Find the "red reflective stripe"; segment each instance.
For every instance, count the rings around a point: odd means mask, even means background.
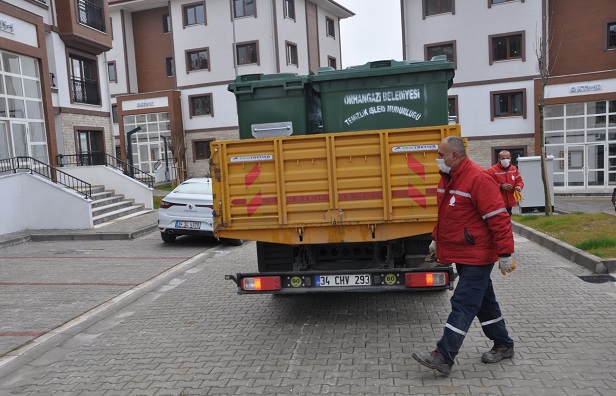
[[[426,195],[410,184],[408,187],[408,196],[412,199],[421,207],[425,209],[427,208],[427,199]]]
[[[405,190],[392,190],[392,197],[411,197],[411,195],[409,189]],[[434,188],[428,188],[427,190],[426,188],[426,192],[425,196],[434,195],[436,195],[438,189]]]
[[[426,177],[425,170],[425,166],[412,155],[409,155],[407,161],[407,166],[410,170],[414,172],[420,177],[421,177],[424,181]]]
[[[261,200],[262,204],[277,204],[277,198],[275,197],[261,197]],[[247,200],[242,198],[238,198],[231,200],[231,204],[237,206],[244,206],[247,204]]]
[[[306,202],[325,201],[329,201],[329,194],[315,194],[313,195],[309,195],[287,196],[286,198],[286,202],[288,203],[299,202]]]
[[[337,198],[342,201],[356,200],[367,199],[381,199],[383,196],[382,191],[376,191],[372,192],[366,192],[344,193],[340,193]]]
[[[251,170],[245,175],[245,187],[247,188],[251,186],[256,180],[260,175],[260,167],[256,163]]]

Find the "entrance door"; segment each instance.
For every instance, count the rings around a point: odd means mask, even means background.
[[[102,131],[78,131],[78,143],[79,165],[103,165],[105,160],[104,155],[104,140]]]
[[[567,167],[566,173],[567,177],[567,187],[585,187],[586,183],[585,178],[586,174],[585,169],[585,145],[569,145],[566,147],[567,151],[565,159]]]
[[[586,168],[586,187],[605,187],[605,181],[606,149],[606,143],[600,143],[598,144],[588,144],[586,147],[586,156],[585,160]]]

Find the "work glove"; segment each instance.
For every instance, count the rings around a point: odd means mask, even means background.
[[[429,248],[429,254],[431,255],[435,255],[436,253],[436,242],[434,240],[430,243]]]
[[[513,193],[513,198],[514,196],[515,201],[520,202],[524,200],[523,196],[522,195],[521,191],[520,191],[516,189]]]
[[[428,262],[432,262],[436,260],[436,243],[434,240],[430,243],[429,248],[429,252],[424,261]]]
[[[514,260],[512,256],[508,256],[510,257],[499,257],[499,266],[498,266],[504,276],[508,273],[514,271],[517,267]]]

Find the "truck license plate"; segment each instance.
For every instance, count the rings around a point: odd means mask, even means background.
[[[371,285],[371,276],[368,274],[361,274],[359,275],[336,275],[320,276],[316,276],[316,286],[323,287],[353,286],[367,286]]]

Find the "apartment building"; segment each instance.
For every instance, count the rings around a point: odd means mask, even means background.
[[[82,152],[112,153],[113,141],[109,95],[103,53],[111,48],[111,42],[107,1],[100,0],[2,0],[0,7],[0,160],[20,156],[31,157],[46,164],[57,165],[58,154],[78,154]]]
[[[403,27],[403,46],[405,59],[428,59],[433,56],[444,54],[455,63],[456,74],[449,98],[450,115],[455,116],[462,127],[463,135],[468,138],[470,155],[482,166],[487,167],[496,162],[497,152],[508,148],[514,158],[518,156],[539,155],[539,138],[540,114],[537,107],[542,93],[545,99],[545,141],[546,153],[553,156],[554,183],[557,189],[607,189],[616,186],[616,9],[613,0],[596,0],[589,2],[570,0],[489,0],[479,1],[433,0],[401,0]],[[545,90],[542,90],[542,76],[547,76]]]
[[[209,171],[209,143],[216,139],[234,139],[239,137],[235,95],[226,89],[239,75],[283,73],[307,74],[323,66],[340,67],[341,55],[339,21],[355,14],[331,0],[109,0],[114,47],[105,55],[113,110],[115,145],[120,156],[126,156],[129,147],[134,163],[147,172],[156,172],[164,161],[173,163],[178,171],[189,177],[206,175]]]

